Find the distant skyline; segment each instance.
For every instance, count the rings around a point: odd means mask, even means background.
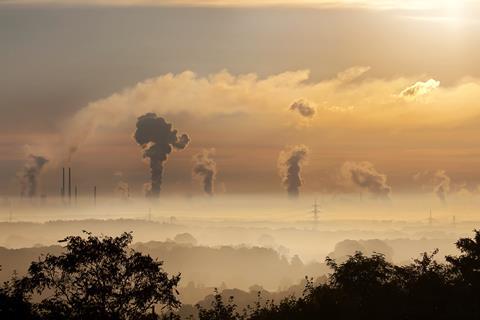
[[[480,94],[480,41],[480,15],[475,1],[306,1],[294,6],[292,1],[249,1],[240,6],[238,1],[169,1],[163,2],[129,1],[126,8],[107,1],[40,1],[0,1],[0,70],[0,195],[17,195],[21,192],[18,176],[30,153],[48,158],[38,187],[51,196],[58,193],[60,167],[68,161],[67,150],[73,146],[78,149],[71,159],[76,181],[83,187],[94,181],[113,193],[118,182],[128,182],[138,194],[149,179],[149,168],[132,136],[137,116],[154,111],[181,132],[188,132],[192,140],[190,146],[182,152],[173,152],[166,163],[163,192],[181,194],[202,193],[202,187],[192,173],[194,156],[206,149],[215,148],[218,193],[285,193],[277,166],[280,153],[290,146],[305,145],[311,150],[301,173],[304,183],[299,192],[312,193],[356,192],[357,187],[344,182],[345,167],[369,169],[392,193],[434,193],[441,184],[447,193],[477,193],[480,180],[479,108]],[[306,116],[290,105],[301,100],[315,111],[312,116]]]

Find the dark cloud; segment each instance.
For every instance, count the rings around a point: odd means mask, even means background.
[[[292,104],[289,109],[289,110],[298,112],[302,116],[307,118],[311,118],[315,115],[316,111],[315,107],[314,106],[311,102],[301,99]]]
[[[366,190],[373,195],[380,198],[389,198],[391,191],[391,187],[387,183],[387,176],[378,172],[373,165],[369,162],[354,162],[348,161],[343,164],[341,170],[342,178],[348,182],[362,189]]]
[[[194,163],[193,172],[195,176],[201,177],[203,184],[203,188],[206,194],[210,195],[214,195],[214,186],[217,170],[216,163],[211,157],[215,151],[212,149],[209,150],[205,149],[199,153],[195,155],[193,159]]]
[[[32,197],[36,196],[37,192],[38,178],[43,168],[48,161],[45,157],[30,154],[27,159],[26,163],[18,175],[20,181],[21,191],[21,197],[25,196]]]
[[[289,196],[294,197],[299,197],[299,189],[303,183],[301,176],[301,169],[303,164],[304,164],[309,153],[309,149],[303,145],[298,145],[286,150],[285,150],[280,153],[278,164],[279,172],[282,179],[282,182],[286,189]]]
[[[150,187],[146,195],[152,197],[158,197],[160,193],[163,173],[164,163],[167,159],[168,154],[172,153],[172,147],[179,150],[186,148],[190,140],[188,134],[177,135],[177,130],[172,129],[172,124],[166,122],[162,117],[157,117],[156,113],[148,113],[139,117],[137,121],[134,137],[137,143],[142,146],[144,153],[144,157],[150,159],[151,177]]]

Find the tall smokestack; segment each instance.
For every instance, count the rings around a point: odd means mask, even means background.
[[[71,202],[71,169],[69,166],[68,171],[68,190],[69,202]]]
[[[98,187],[94,186],[94,204],[96,207],[96,202],[97,192],[97,188]]]
[[[75,205],[77,205],[77,185],[75,185],[74,192]]]
[[[62,188],[61,192],[62,198],[63,200],[65,196],[65,167],[63,167],[62,170]]]

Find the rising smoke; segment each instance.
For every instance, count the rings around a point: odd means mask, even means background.
[[[147,193],[148,197],[159,197],[162,180],[164,163],[167,159],[168,154],[172,153],[172,147],[179,150],[186,148],[190,140],[189,136],[185,133],[177,137],[177,130],[172,129],[172,124],[166,122],[162,117],[157,117],[156,113],[148,113],[137,118],[136,130],[134,136],[137,143],[142,146],[144,152],[143,156],[150,159],[151,177],[150,187]]]
[[[302,185],[303,181],[301,177],[301,169],[305,162],[309,153],[309,149],[303,145],[297,145],[281,152],[279,156],[278,163],[279,173],[282,179],[282,182],[286,189],[289,196],[294,197],[299,197],[299,189]]]
[[[451,189],[451,178],[447,174],[445,170],[427,171],[420,172],[414,175],[413,179],[417,182],[422,183],[422,187],[432,188],[434,193],[443,204],[446,204],[447,196]]]
[[[316,108],[315,107],[312,103],[303,99],[300,99],[291,104],[289,110],[298,112],[300,115],[306,118],[313,118],[316,112]]]
[[[387,176],[378,172],[371,162],[358,162],[346,161],[341,168],[341,174],[344,181],[369,192],[375,197],[388,199],[391,192],[391,187],[387,183]]]
[[[24,166],[18,175],[20,181],[21,191],[21,195],[22,197],[26,196],[30,197],[34,197],[37,193],[38,178],[43,168],[48,161],[49,160],[44,157],[31,154],[28,157]]]
[[[122,199],[127,199],[130,197],[129,184],[123,181],[119,181],[116,186],[115,189],[115,193],[119,195]]]
[[[202,179],[204,192],[210,196],[214,194],[214,186],[217,170],[215,161],[211,157],[214,153],[213,149],[205,149],[199,153],[194,156],[193,161],[194,161],[193,174],[201,178]]]

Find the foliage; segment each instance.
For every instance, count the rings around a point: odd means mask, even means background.
[[[116,237],[96,237],[87,232],[87,237],[74,236],[68,237],[61,241],[66,243],[65,252],[59,256],[47,255],[32,263],[26,276],[16,281],[8,287],[10,291],[6,295],[10,298],[16,297],[15,292],[21,292],[26,301],[40,301],[36,303],[31,303],[32,309],[36,310],[39,317],[46,319],[147,319],[151,318],[151,311],[154,306],[158,304],[165,308],[174,308],[181,305],[176,296],[176,287],[180,279],[179,275],[169,278],[168,274],[162,270],[162,262],[156,261],[149,256],[143,255],[128,248],[132,240],[132,235],[128,232]]]
[[[474,239],[464,238],[455,243],[460,251],[460,256],[446,256],[446,263],[439,263],[435,258],[439,251],[424,253],[407,265],[397,266],[386,260],[383,255],[374,253],[369,257],[358,251],[341,264],[329,258],[325,261],[332,271],[326,283],[315,284],[313,279],[306,278],[306,285],[302,297],[290,296],[277,303],[268,300],[262,303],[260,291],[256,303],[239,312],[232,296],[224,301],[221,294],[215,290],[210,307],[206,308],[197,305],[198,320],[230,320],[345,319],[387,319],[400,320],[433,319],[480,319],[480,231],[475,231]],[[22,278],[15,277],[0,289],[0,319],[53,319],[163,319],[180,320],[179,316],[171,311],[180,305],[175,292],[180,276],[169,277],[162,269],[162,263],[127,248],[132,240],[131,234],[125,233],[118,237],[95,237],[87,233],[87,238],[77,237],[66,237],[65,253],[57,256],[48,255],[31,264],[28,274]],[[154,305],[161,305],[169,310],[160,317],[150,311]]]
[[[214,294],[214,298],[211,304],[211,308],[209,309],[202,308],[200,305],[196,305],[198,312],[200,320],[239,320],[243,317],[236,311],[237,307],[233,300],[232,296],[228,299],[226,303],[223,300],[217,289],[215,287]]]
[[[480,231],[475,231],[475,239],[461,239],[456,243],[462,254],[457,257],[446,257],[447,263],[443,264],[435,261],[436,249],[432,254],[424,253],[410,264],[403,266],[396,266],[386,260],[383,255],[374,253],[371,257],[357,252],[339,265],[335,260],[327,258],[326,263],[332,270],[328,283],[315,286],[312,280],[307,278],[307,282],[303,297],[289,297],[276,304],[271,301],[250,309],[248,314],[228,319],[243,320],[332,319],[396,319],[400,320],[419,319],[480,319]],[[218,300],[212,307],[212,310],[222,305]],[[228,304],[234,304],[232,299]],[[210,315],[215,312],[210,310]]]

